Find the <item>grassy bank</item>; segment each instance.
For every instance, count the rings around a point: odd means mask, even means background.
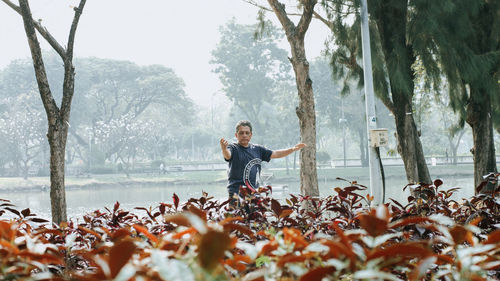
[[[341,167],[336,168],[321,168],[317,170],[319,179],[335,180],[335,178],[339,177],[350,180],[369,179],[369,167],[349,167],[345,168]],[[473,176],[473,164],[467,164],[465,165],[448,165],[430,166],[428,167],[432,178],[451,177],[462,177]],[[280,180],[287,179],[297,179],[300,177],[298,168],[297,170],[288,170],[288,174],[286,170],[272,170],[274,179]],[[385,178],[396,177],[405,177],[405,170],[403,166],[386,166],[384,169]]]
[[[128,177],[123,174],[90,175],[84,176],[67,176],[65,180],[67,188],[104,185],[143,183],[154,183],[199,184],[212,184],[219,183],[224,184],[226,180],[226,171],[192,171],[190,172],[179,172],[164,174],[133,174]],[[350,180],[364,180],[369,178],[369,169],[366,167],[341,167],[337,168],[324,168],[318,169],[318,178],[321,180],[334,180],[338,177]],[[48,177],[31,177],[26,180],[19,177],[6,177],[0,179],[0,190],[32,189],[45,188],[51,185]],[[472,165],[442,165],[438,166],[429,166],[429,168],[432,178],[464,177],[473,176],[473,169]],[[265,170],[264,173],[273,173],[272,182],[289,182],[298,181],[300,177],[299,170],[272,169],[274,170]],[[401,178],[405,178],[405,171],[403,166],[386,166],[384,170],[386,178],[396,177]]]

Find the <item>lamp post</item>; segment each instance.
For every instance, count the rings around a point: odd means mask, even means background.
[[[361,0],[361,35],[362,43],[363,65],[365,92],[365,99],[368,137],[370,140],[370,131],[376,129],[377,129],[377,119],[375,109],[374,96],[373,81],[370,42],[370,38],[368,24],[368,9],[367,0]],[[381,185],[380,167],[375,147],[369,145],[368,143],[369,158],[370,192],[373,197],[374,195],[374,204],[377,205],[383,202],[383,197]]]
[[[86,129],[88,136],[88,163],[87,161],[88,167],[88,174],[90,177],[91,171],[91,164],[92,144],[91,146],[92,138],[92,128],[88,127]]]
[[[346,128],[345,128],[347,121],[345,118],[344,113],[343,104],[343,100],[341,97],[341,113],[342,115],[340,119],[339,120],[339,124],[342,128],[343,138],[343,163],[345,169],[347,167],[346,160]]]

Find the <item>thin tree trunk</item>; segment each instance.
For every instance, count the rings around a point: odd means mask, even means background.
[[[302,1],[302,6],[303,12],[297,26],[288,18],[285,9],[285,5],[276,0],[268,0],[269,3],[285,31],[286,36],[291,48],[292,58],[290,58],[295,74],[299,98],[299,105],[296,109],[296,113],[299,119],[301,139],[307,146],[300,151],[301,160],[300,164],[301,194],[305,196],[310,196],[315,197],[319,196],[316,161],[316,123],[314,98],[312,86],[312,81],[309,76],[309,64],[306,58],[304,43],[304,38],[311,20],[316,0],[306,0]]]
[[[465,133],[465,131],[466,130],[462,129],[461,130],[458,134],[454,135],[457,136],[455,143],[453,140],[454,136],[453,138],[450,134],[448,137],[449,142],[449,146],[451,154],[452,163],[453,165],[457,165],[458,160],[457,153],[460,142],[462,138]],[[447,163],[448,161],[449,160],[447,156]]]
[[[495,151],[493,135],[493,128],[492,124],[490,98],[482,89],[475,88],[471,86],[470,91],[470,101],[467,107],[467,122],[472,128],[474,146],[472,150],[474,162],[474,183],[477,187],[483,180],[483,176],[492,172],[495,173],[497,172]],[[489,185],[481,192],[491,192],[491,189],[495,187]]]
[[[293,168],[294,172],[296,169],[296,162],[297,158],[296,160],[297,156],[297,154],[295,151],[294,153]]]
[[[67,221],[67,209],[65,197],[65,151],[67,132],[67,126],[56,121],[54,125],[49,125],[48,135],[50,150],[50,176],[51,186],[50,193],[52,218],[53,222],[58,223],[65,221]]]
[[[360,155],[361,165],[363,167],[368,167],[369,163],[368,162],[367,140],[366,139],[366,128],[361,128],[361,127],[356,131],[358,132],[359,140]]]
[[[19,0],[19,7],[8,0],[1,0],[3,1],[22,16],[26,35],[30,49],[37,82],[41,99],[46,112],[48,124],[48,133],[47,135],[50,148],[50,172],[51,190],[50,195],[51,201],[52,221],[56,224],[67,221],[64,178],[65,153],[72,97],[74,93],[74,68],[72,64],[74,39],[79,19],[84,7],[86,0],[81,0],[79,6],[74,8],[75,12],[66,48],[63,48],[41,24],[33,20],[28,0]],[[64,64],[64,70],[63,95],[60,108],[57,105],[51,93],[45,69],[40,46],[35,29],[40,33],[61,57]]]
[[[289,172],[289,157],[287,157],[289,156],[285,157],[286,169],[286,175],[287,175],[291,174]]]

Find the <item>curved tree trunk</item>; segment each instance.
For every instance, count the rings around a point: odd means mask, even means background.
[[[402,158],[404,163],[407,177],[409,183],[431,183],[430,175],[428,170],[419,136],[413,116],[412,103],[412,98],[414,94],[414,74],[412,70],[412,66],[416,59],[413,50],[412,46],[408,44],[406,36],[407,30],[407,19],[408,5],[407,1],[379,1],[377,8],[372,10],[378,29],[385,61],[387,68],[393,105],[390,109],[394,113],[398,143],[398,151]]]
[[[474,162],[474,183],[477,187],[483,180],[483,176],[491,172],[495,173],[497,172],[495,151],[493,135],[493,127],[491,115],[491,110],[490,97],[480,89],[470,86],[470,101],[467,107],[467,122],[472,128],[474,146],[472,150]],[[491,189],[495,187],[489,185],[481,191],[484,192],[491,192]]]
[[[296,113],[299,119],[301,139],[307,146],[301,150],[300,172],[301,186],[301,194],[305,196],[310,196],[315,197],[319,196],[319,192],[317,176],[316,155],[316,125],[314,97],[312,86],[312,81],[309,76],[309,64],[306,58],[304,43],[304,38],[311,20],[316,0],[306,0],[302,1],[303,12],[297,26],[288,18],[285,9],[285,5],[276,0],[267,0],[272,8],[285,31],[286,36],[291,48],[292,58],[290,58],[295,74],[299,98],[299,105],[296,109]]]
[[[411,101],[407,99],[399,99],[403,95],[393,93],[394,107],[394,114],[397,134],[398,148],[398,152],[402,157],[404,164],[408,183],[430,183],[431,179],[429,174],[421,144],[419,135],[413,118]]]

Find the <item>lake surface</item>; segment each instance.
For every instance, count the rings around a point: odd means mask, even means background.
[[[224,185],[220,184],[215,185],[181,185],[169,184],[153,185],[149,184],[145,185],[132,185],[109,187],[88,187],[80,189],[67,189],[66,195],[68,218],[73,219],[81,218],[83,214],[106,207],[112,209],[115,202],[120,202],[122,209],[131,210],[135,207],[157,207],[159,202],[172,203],[172,196],[175,191],[182,203],[192,197],[201,197],[203,191],[217,199],[223,200],[227,199],[227,191]],[[50,219],[50,202],[49,191],[39,191],[34,190],[19,192],[0,192],[0,198],[9,200],[16,205],[18,210],[29,208],[40,217]],[[454,199],[469,198],[473,195],[473,177],[452,177],[444,179],[443,189],[458,187],[462,188],[454,197]],[[406,203],[409,191],[402,191],[407,182],[404,177],[394,178],[386,179],[386,198],[392,198],[402,203]],[[289,198],[289,193],[300,194],[299,182],[287,183],[271,183],[275,188],[272,196],[277,199]],[[347,182],[338,180],[332,181],[326,181],[319,178],[320,193],[322,197],[334,194],[333,188],[347,186]],[[369,185],[369,180],[359,180],[360,184]],[[288,185],[288,190],[277,190],[282,185]],[[144,211],[135,211],[136,213],[145,215]]]

